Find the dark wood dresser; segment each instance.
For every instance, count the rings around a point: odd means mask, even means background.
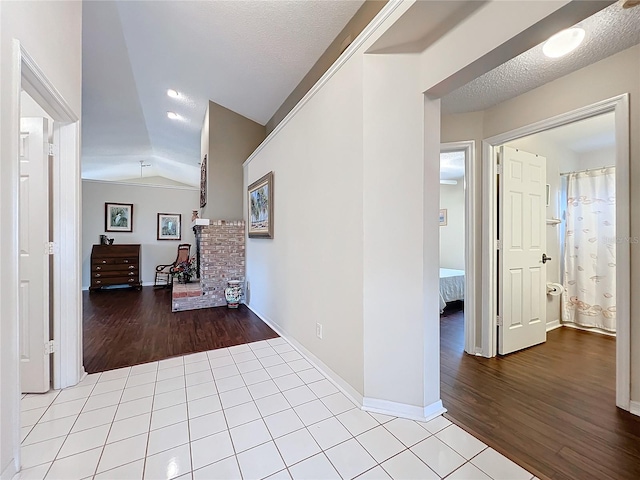
[[[92,249],[91,258],[91,285],[89,290],[93,291],[106,286],[126,284],[134,287],[141,288],[140,275],[140,244],[124,244],[122,245],[94,245]]]

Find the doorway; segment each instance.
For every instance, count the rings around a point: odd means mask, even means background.
[[[615,219],[617,238],[630,240],[629,193],[629,183],[628,96],[626,94],[509,132],[486,139],[483,143],[483,158],[491,160],[485,162],[484,189],[488,194],[484,196],[484,211],[489,213],[486,223],[488,227],[483,240],[483,283],[486,287],[486,298],[492,299],[483,308],[483,344],[493,357],[498,353],[499,335],[498,331],[500,295],[501,289],[499,283],[499,251],[492,247],[499,238],[499,221],[497,196],[498,188],[498,164],[496,160],[499,147],[510,142],[521,141],[525,137],[590,118],[609,113],[613,116],[615,127],[616,212]],[[630,372],[630,329],[629,325],[630,285],[630,258],[629,241],[614,242],[617,269],[615,273],[617,314],[616,337],[616,405],[626,410],[630,408],[629,386]]]
[[[26,306],[20,304],[20,247],[19,238],[20,222],[18,216],[20,209],[20,121],[21,91],[26,92],[53,120],[53,164],[51,176],[51,188],[54,193],[50,207],[45,214],[53,226],[53,279],[46,283],[53,284],[53,306],[50,310],[55,347],[51,361],[52,365],[53,388],[62,388],[77,384],[83,374],[81,353],[80,254],[80,165],[79,118],[17,39],[12,41],[12,56],[9,68],[13,89],[6,106],[8,120],[5,125],[8,140],[2,145],[8,161],[3,169],[3,185],[16,194],[3,196],[4,231],[17,233],[3,236],[3,259],[11,268],[4,269],[3,315],[14,320],[6,332],[7,342],[3,341],[3,370],[10,372],[2,390],[3,405],[11,405],[4,411],[3,426],[6,417],[10,419],[12,427],[6,436],[12,443],[13,461],[5,472],[18,471],[20,464],[20,413],[19,408],[20,386],[19,319]],[[40,344],[38,350],[42,352],[48,345]],[[42,251],[50,245],[42,245]],[[7,400],[15,397],[15,403]]]
[[[476,346],[476,294],[477,290],[475,246],[479,240],[479,233],[476,227],[475,186],[476,173],[475,150],[475,140],[442,143],[440,157],[440,306],[441,315],[446,311],[450,313],[457,312],[462,315],[464,326],[463,351],[473,355],[480,353]]]

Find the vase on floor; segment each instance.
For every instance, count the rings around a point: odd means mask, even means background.
[[[242,295],[242,288],[241,281],[237,280],[231,280],[227,282],[227,286],[224,290],[228,308],[238,308]]]

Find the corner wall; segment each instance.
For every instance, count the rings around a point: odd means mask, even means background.
[[[192,188],[163,187],[83,180],[83,190],[82,203],[83,207],[82,254],[82,280],[83,290],[90,286],[90,270],[92,245],[99,243],[99,235],[103,234],[115,239],[113,244],[141,244],[140,255],[141,259],[140,274],[143,285],[153,285],[155,278],[155,265],[171,263],[175,260],[179,243],[191,243],[191,255],[195,255],[195,238],[191,225],[192,211],[197,209],[199,204],[199,191]],[[104,220],[105,210],[105,202],[133,203],[133,232],[106,232]],[[170,213],[181,214],[181,240],[157,240],[157,213]]]
[[[202,158],[207,153],[207,203],[201,213],[201,217],[216,220],[241,220],[243,216],[243,201],[244,197],[242,164],[264,139],[266,135],[265,127],[220,105],[210,101],[205,117],[201,139]]]

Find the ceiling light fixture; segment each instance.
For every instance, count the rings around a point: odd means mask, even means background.
[[[150,164],[145,164],[143,160],[139,160],[140,166],[140,176],[142,179],[143,175],[143,171],[142,171],[144,167],[149,167],[152,165]]]
[[[167,114],[168,118],[173,119],[171,120],[176,120],[180,118],[180,117],[177,113],[170,111],[168,111]]]
[[[177,91],[173,89],[168,89],[167,92],[167,94],[169,97],[176,98],[180,97],[180,93]]]
[[[574,28],[576,27],[564,30],[557,33],[548,39],[543,46],[543,53],[550,58],[559,58],[569,53],[577,48],[582,42],[585,36],[585,31],[581,28]]]

